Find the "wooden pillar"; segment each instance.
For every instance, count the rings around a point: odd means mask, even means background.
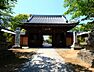
[[[29,49],[31,46],[30,42],[31,42],[30,34],[29,30],[27,33],[28,37],[28,45]]]
[[[52,47],[56,47],[56,38],[55,40],[56,36],[55,38],[56,35],[54,34],[56,33],[52,34]]]
[[[60,32],[59,35],[58,33],[56,37],[57,41],[57,47],[62,47],[63,43],[62,45],[61,35]]]
[[[63,47],[66,47],[66,32],[64,32],[62,42],[63,43]]]

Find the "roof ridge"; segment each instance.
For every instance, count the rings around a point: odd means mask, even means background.
[[[33,16],[37,16],[44,17],[42,16],[46,17],[44,16],[51,17],[62,17],[64,15],[31,15]]]

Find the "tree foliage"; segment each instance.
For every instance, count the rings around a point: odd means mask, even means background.
[[[94,25],[94,0],[64,0],[64,7],[67,7],[69,9],[65,12],[65,16],[67,14],[71,14],[72,15],[72,19],[79,18],[81,18],[83,16],[86,18],[82,18],[81,21],[86,20],[91,20],[91,22],[89,22],[86,24],[84,24],[80,26],[78,26],[72,29],[72,30],[79,31],[85,31],[92,30],[94,27],[93,23]]]
[[[10,9],[10,7],[13,7],[14,5],[17,1],[18,0],[0,0],[0,8],[1,10]]]
[[[67,14],[72,14],[72,18],[75,19],[73,18],[77,18],[81,16],[86,16],[85,20],[86,19],[92,19],[93,16],[94,18],[94,0],[64,0],[64,7],[67,7],[69,9],[64,13]]]
[[[8,22],[10,22],[11,18],[11,16],[12,12],[13,14],[12,9],[15,5],[17,1],[18,0],[0,0],[0,21],[1,19],[0,23],[1,22],[3,26],[7,27],[8,26]]]
[[[87,22],[89,23],[85,24],[84,23],[77,26],[72,29],[72,31],[79,31],[77,32],[82,31],[90,31],[94,30],[94,23],[92,22]]]
[[[21,14],[17,15],[11,18],[12,21],[9,23],[11,24],[9,24],[12,30],[15,30],[18,26],[22,24],[22,22],[26,21],[28,19],[29,15],[27,14]]]

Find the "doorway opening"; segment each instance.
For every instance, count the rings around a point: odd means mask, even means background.
[[[52,47],[52,35],[43,35],[43,41],[42,46],[45,47],[49,48]]]

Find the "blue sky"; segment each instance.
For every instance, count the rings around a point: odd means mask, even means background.
[[[47,15],[63,15],[63,14],[66,10],[67,9],[63,7],[64,0],[18,0],[18,1],[13,11],[16,13],[14,15],[23,13],[26,14],[34,14]],[[68,16],[68,18],[69,18],[69,17]]]
[[[22,14],[32,14],[45,15],[63,15],[64,13],[67,9],[68,8],[64,8],[63,4],[64,6],[64,0],[18,0],[17,4],[16,4],[14,9],[12,10],[16,13],[13,15]],[[71,19],[71,15],[66,15],[66,17],[69,21]],[[82,23],[86,23],[89,21],[82,21],[84,22],[79,22]]]
[[[14,13],[15,11],[14,15],[21,14],[31,14],[44,15],[63,15],[64,13],[67,9],[68,8],[64,8],[64,0],[18,0],[18,1],[14,8],[13,9]],[[71,19],[71,15],[67,15],[66,17],[69,21]]]

